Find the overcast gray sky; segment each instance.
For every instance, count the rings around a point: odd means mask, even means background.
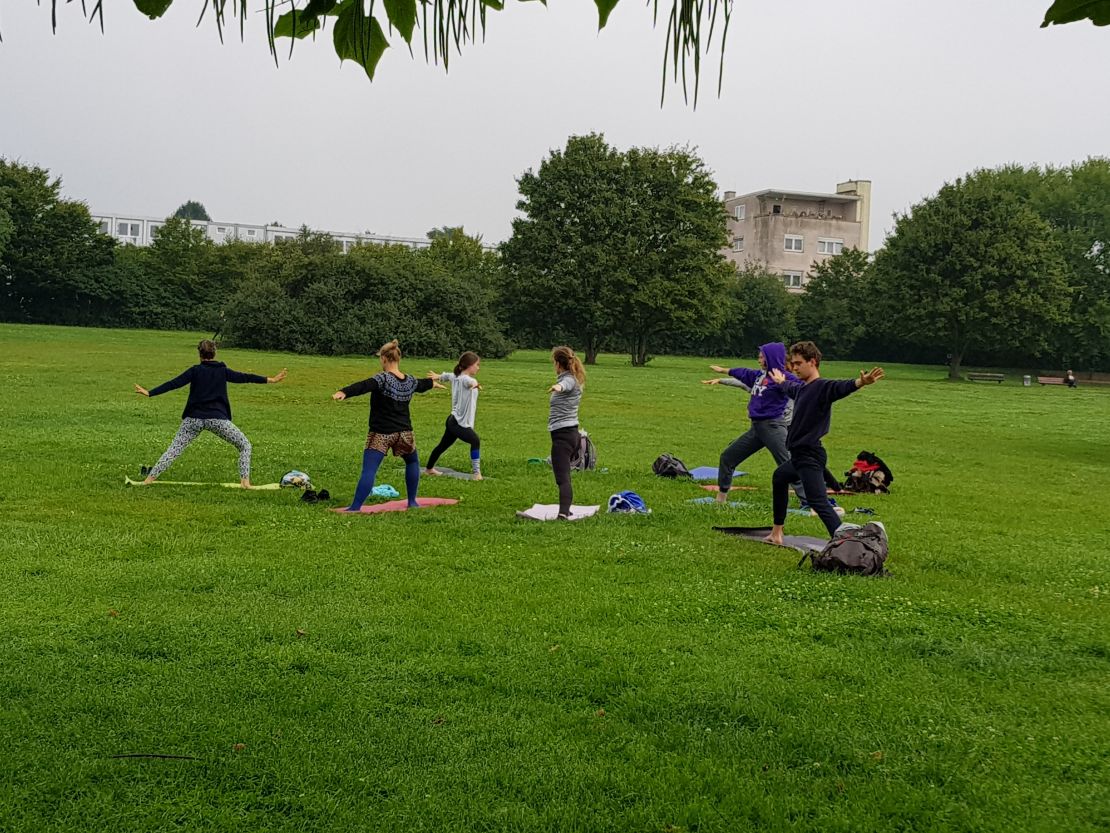
[[[967,170],[1009,162],[1062,163],[1110,153],[1110,29],[1083,24],[1038,29],[1049,0],[937,0],[927,3],[890,0],[738,0],[728,41],[723,92],[716,96],[716,56],[710,60],[697,110],[685,105],[677,88],[658,106],[664,29],[652,29],[650,9],[640,0],[623,0],[599,35],[591,0],[515,3],[490,14],[486,40],[453,57],[449,74],[409,54],[395,34],[371,84],[351,61],[340,67],[329,40],[301,43],[278,70],[268,55],[260,17],[248,21],[245,43],[235,34],[221,47],[211,20],[193,28],[203,0],[177,0],[165,18],[151,23],[126,2],[106,3],[106,35],[83,21],[78,3],[59,9],[59,32],[51,35],[49,1],[5,0],[0,18],[0,155],[47,167],[62,178],[65,193],[98,211],[163,216],[188,199],[201,200],[215,219],[418,236],[437,225],[460,225],[494,243],[509,236],[517,197],[515,178],[572,134],[599,131],[616,146],[696,145],[724,192],[767,188],[831,191],[839,179],[868,178],[874,182],[873,246],[891,226],[890,217]]]

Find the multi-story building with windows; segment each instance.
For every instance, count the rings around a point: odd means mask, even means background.
[[[203,230],[208,238],[218,243],[236,239],[248,242],[273,242],[277,240],[294,238],[300,233],[298,229],[281,226],[193,220],[191,226]],[[123,244],[143,246],[153,243],[157,230],[165,224],[166,218],[157,218],[134,215],[104,214],[92,212],[92,219],[99,224],[100,231],[113,237]],[[360,244],[402,245],[415,249],[429,247],[430,241],[426,238],[412,238],[362,233],[322,231],[336,240],[345,252]]]
[[[868,249],[871,182],[867,180],[853,180],[837,184],[836,194],[816,193],[768,189],[738,196],[732,191],[725,191],[724,203],[728,216],[730,243],[725,255],[740,268],[749,262],[762,264],[768,271],[781,275],[787,288],[795,292],[802,292],[814,263],[839,253],[845,248]]]

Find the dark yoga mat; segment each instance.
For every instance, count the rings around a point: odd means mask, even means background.
[[[820,551],[828,544],[828,540],[811,536],[784,535],[784,546],[795,550],[803,554],[810,551]],[[769,542],[762,540],[773,531],[768,527],[713,527],[714,530],[758,543],[769,544]]]

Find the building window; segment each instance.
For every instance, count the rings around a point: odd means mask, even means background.
[[[732,245],[732,250],[735,252],[739,252],[744,250],[744,237],[739,236],[733,238]]]
[[[773,204],[771,213],[774,215],[778,215],[782,214],[782,204]]]
[[[150,236],[153,241],[162,227],[162,224],[152,224],[150,227]]]
[[[109,221],[105,220],[99,222],[98,231],[102,234],[109,234],[110,226]]]
[[[799,271],[785,271],[782,275],[784,284],[786,288],[801,288],[803,284],[803,273]]]
[[[737,221],[741,221],[745,220],[746,216],[746,204],[740,204],[735,206],[734,211],[734,216]]]
[[[818,254],[833,255],[837,255],[841,253],[843,249],[843,239],[828,239],[818,238],[817,249]]]
[[[221,234],[225,234],[227,232],[227,228],[225,227],[217,227],[217,232]]]
[[[787,252],[803,252],[804,248],[804,239],[802,236],[794,235],[784,235],[784,250]]]
[[[254,229],[247,229],[246,233],[248,237],[255,237],[256,235],[256,230]]]

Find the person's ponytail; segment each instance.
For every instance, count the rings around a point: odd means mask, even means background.
[[[480,358],[474,351],[466,351],[461,354],[453,372],[456,377],[460,375],[464,370],[479,362]]]
[[[552,358],[561,369],[572,374],[580,386],[584,387],[586,376],[585,368],[573,349],[568,346],[559,346],[554,349],[552,353]]]

